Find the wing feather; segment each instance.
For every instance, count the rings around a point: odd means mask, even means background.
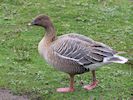
[[[87,41],[87,37],[78,35],[73,36],[75,35],[68,35],[68,37],[63,38],[63,37],[59,39],[59,41],[57,43],[53,44],[53,47],[54,51],[58,56],[69,64],[72,63],[70,64],[74,63],[72,64],[78,64],[83,66],[85,65],[89,65],[98,63],[103,62],[104,57],[113,56],[115,53],[115,51],[114,51],[109,47],[103,44],[98,42],[94,42],[93,40],[89,39]]]

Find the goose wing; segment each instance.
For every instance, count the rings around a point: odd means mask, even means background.
[[[94,41],[84,36],[80,35],[76,35],[72,34],[72,35],[65,36],[60,38],[59,39],[56,43],[53,44],[52,47],[54,51],[55,54],[62,59],[64,59],[65,62],[70,62],[75,64],[75,63],[81,66],[85,67],[86,65],[90,65],[99,63],[103,62],[104,57],[106,57],[113,56],[116,52],[114,51],[109,47],[101,43],[97,42]]]

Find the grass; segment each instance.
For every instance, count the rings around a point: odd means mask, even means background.
[[[0,57],[0,87],[8,88],[12,90],[14,94],[27,94],[31,100],[60,100],[58,99],[67,100],[74,100],[72,99],[81,100],[110,100],[115,99],[117,100],[123,98],[122,100],[129,100],[133,95],[133,67],[130,65],[113,64],[105,66],[97,70],[97,77],[100,82],[96,89],[89,91],[85,91],[82,87],[81,80],[85,85],[91,81],[91,73],[87,73],[75,76],[76,84],[76,91],[73,93],[68,93],[64,94],[62,93],[58,93],[55,91],[57,87],[63,87],[68,85],[68,76],[65,74],[56,70],[47,64],[39,55],[37,49],[38,42],[40,41],[43,36],[43,29],[36,27],[30,27],[26,25],[37,15],[40,14],[46,14],[51,16],[53,22],[56,28],[57,35],[74,32],[82,34],[92,38],[95,40],[100,41],[109,45],[113,48],[119,51],[123,51],[128,52],[124,56],[132,59],[133,55],[133,2],[126,0],[72,0],[22,0],[0,0]]]

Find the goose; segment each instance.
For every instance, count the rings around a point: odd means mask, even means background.
[[[39,26],[45,29],[46,32],[45,32],[44,36],[40,42],[39,41],[38,49],[39,53],[46,62],[58,70],[59,70],[68,74],[69,74],[70,78],[70,85],[69,87],[59,88],[55,91],[60,92],[72,92],[75,90],[74,85],[74,77],[75,75],[84,73],[90,71],[92,74],[92,81],[89,85],[85,85],[83,88],[87,90],[91,90],[95,88],[99,82],[96,78],[96,74],[95,73],[96,69],[106,64],[115,63],[119,63],[123,64],[127,62],[128,60],[127,58],[117,55],[120,53],[114,50],[110,47],[100,42],[95,41],[92,39],[83,35],[81,35],[77,33],[71,33],[59,36],[56,35],[56,32],[52,22],[49,16],[45,15],[40,15],[36,17],[35,18],[29,25],[32,25]]]

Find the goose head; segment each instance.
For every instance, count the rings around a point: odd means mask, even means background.
[[[46,29],[51,28],[49,27],[53,27],[52,23],[50,19],[47,15],[40,15],[38,16],[34,19],[33,20],[29,25],[32,25],[44,27]]]
[[[47,15],[40,15],[36,17],[36,19],[35,17],[31,23],[28,24],[31,25],[39,26],[43,27],[46,31],[45,35],[47,38],[47,40],[51,42],[55,40],[56,38],[56,34],[55,29],[53,25],[51,20],[50,19]]]

